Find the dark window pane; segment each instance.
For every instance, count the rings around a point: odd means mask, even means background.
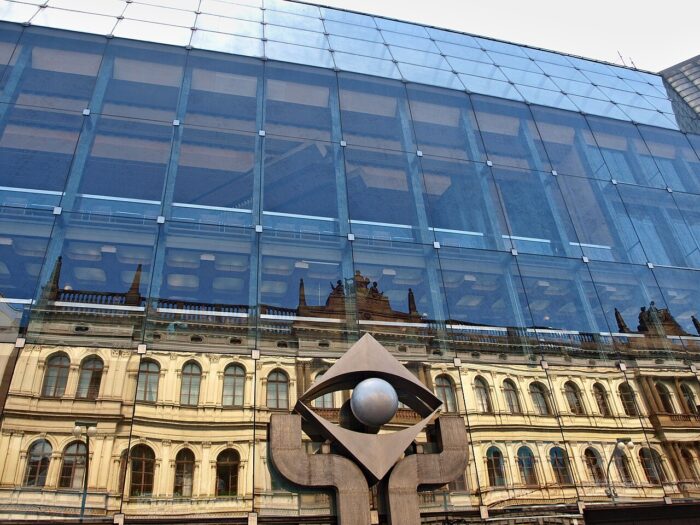
[[[700,271],[656,267],[653,271],[672,317],[684,333],[695,335],[700,335]],[[685,344],[691,346],[696,350],[700,349],[700,342],[696,340],[686,340]],[[668,335],[682,335],[680,332]]]

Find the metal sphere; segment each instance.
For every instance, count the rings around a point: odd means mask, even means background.
[[[353,415],[363,424],[370,427],[379,427],[390,421],[394,416],[398,408],[398,396],[391,384],[384,380],[377,378],[370,378],[360,382],[354,389],[350,400],[350,404]]]

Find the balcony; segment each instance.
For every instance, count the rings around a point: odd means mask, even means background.
[[[662,413],[658,414],[654,414],[650,415],[650,419],[654,427],[667,429],[671,428],[696,429],[700,429],[700,416],[688,414],[667,414]]]

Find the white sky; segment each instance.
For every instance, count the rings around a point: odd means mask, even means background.
[[[553,0],[320,0],[310,0],[315,3],[471,33],[620,64],[619,50],[627,65],[631,66],[630,57],[638,68],[656,72],[700,54],[700,0],[585,0],[581,1]]]

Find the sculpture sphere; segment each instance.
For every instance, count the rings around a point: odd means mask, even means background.
[[[379,427],[390,421],[396,413],[398,406],[398,396],[395,390],[390,383],[382,379],[376,378],[369,378],[360,382],[354,389],[350,400],[350,404],[353,415],[362,423],[370,427]]]

